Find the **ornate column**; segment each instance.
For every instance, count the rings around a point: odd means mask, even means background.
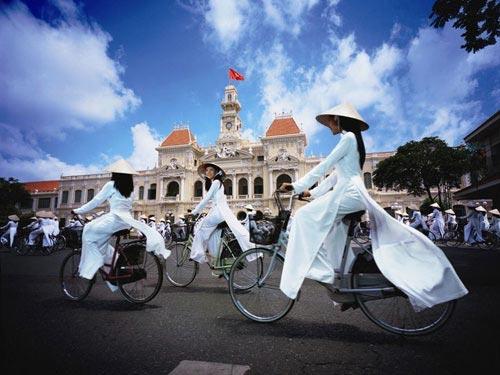
[[[181,182],[180,197],[180,201],[183,201],[185,198],[185,178],[183,175],[181,178]]]
[[[233,199],[237,199],[238,195],[238,189],[237,184],[236,173],[234,173],[232,177],[233,187]]]
[[[159,201],[162,201],[164,196],[165,196],[164,191],[164,179],[165,178],[161,177],[159,185],[159,193],[160,197]]]
[[[272,171],[269,171],[269,196],[273,196],[272,195],[274,191],[273,185],[274,185],[273,179],[273,175]]]
[[[248,175],[248,180],[247,178],[248,184],[248,196],[249,198],[253,198],[254,194],[253,187],[253,182],[252,175],[250,172]]]

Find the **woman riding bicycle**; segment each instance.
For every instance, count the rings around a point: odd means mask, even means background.
[[[193,216],[199,214],[209,202],[212,202],[212,206],[208,214],[202,221],[194,236],[190,258],[200,263],[208,262],[205,253],[209,240],[212,234],[216,230],[217,225],[225,221],[237,240],[243,252],[253,247],[249,240],[249,233],[239,221],[230,209],[228,205],[224,191],[223,181],[225,174],[221,168],[214,164],[207,163],[202,165],[198,168],[198,172],[201,177],[205,179],[205,187],[208,191],[205,197],[198,204],[192,212]],[[216,247],[210,245],[210,250],[215,251]]]
[[[442,251],[425,236],[412,228],[399,222],[390,215],[369,196],[361,177],[361,172],[365,159],[365,149],[361,133],[369,127],[353,106],[345,102],[318,116],[317,121],[326,126],[335,134],[341,134],[341,139],[328,157],[299,180],[291,184],[283,183],[279,190],[292,190],[297,194],[303,192],[323,177],[333,168],[335,177],[331,175],[320,184],[311,195],[315,198],[311,203],[297,210],[291,227],[280,288],[289,298],[296,298],[305,277],[329,284],[333,284],[335,269],[340,268],[342,253],[346,241],[348,226],[342,222],[342,218],[347,214],[367,209],[370,219],[373,254],[377,265],[384,276],[391,282],[408,295],[413,306],[418,310],[458,298],[465,295],[467,291]],[[311,235],[311,230],[315,230],[315,235]]]
[[[158,232],[147,225],[134,219],[131,214],[133,199],[133,175],[138,173],[123,159],[116,162],[107,168],[107,172],[111,172],[111,181],[107,182],[96,196],[89,202],[72,212],[76,214],[84,214],[94,209],[105,202],[109,201],[110,212],[96,218],[84,226],[82,241],[82,254],[79,269],[79,276],[88,279],[92,279],[98,269],[106,263],[110,263],[113,255],[114,249],[108,242],[113,233],[132,227],[145,234],[147,240],[146,245],[146,250],[162,256],[166,259],[170,255],[170,251],[165,249],[164,240]]]

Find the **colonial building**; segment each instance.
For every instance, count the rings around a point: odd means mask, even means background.
[[[277,115],[259,141],[253,142],[242,137],[243,125],[239,115],[241,108],[236,88],[230,85],[225,88],[223,99],[220,104],[222,110],[219,122],[219,134],[214,146],[202,147],[196,142],[196,138],[189,128],[184,126],[174,127],[171,132],[156,149],[158,156],[157,166],[153,169],[141,171],[134,177],[135,187],[134,216],[138,218],[139,214],[154,215],[158,218],[168,215],[178,216],[193,208],[205,195],[204,183],[197,173],[198,165],[207,162],[212,162],[222,167],[227,175],[224,185],[229,205],[236,214],[247,204],[251,204],[257,209],[268,207],[275,213],[276,209],[272,194],[283,182],[291,182],[301,177],[322,160],[316,157],[306,157],[307,137],[290,114]],[[108,173],[61,177],[54,199],[56,212],[62,220],[69,218],[71,210],[90,200],[111,177]],[[376,189],[372,186],[372,174],[378,162],[392,155],[392,151],[381,153],[368,153],[363,171],[365,184],[376,201],[388,210],[404,208],[412,203],[420,203],[422,199],[409,196],[405,192],[383,191]]]

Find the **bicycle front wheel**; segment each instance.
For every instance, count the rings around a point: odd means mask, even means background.
[[[385,330],[395,334],[411,336],[425,335],[433,332],[442,327],[450,317],[454,309],[456,302],[455,300],[444,303],[419,311],[415,311],[407,296],[396,288],[380,273],[362,273],[354,272],[352,278],[352,284],[354,288],[394,288],[394,292],[376,292],[356,293],[355,296],[357,302],[364,314],[374,323]]]
[[[198,263],[189,259],[190,255],[191,249],[183,243],[174,243],[169,248],[171,254],[165,261],[165,273],[168,280],[172,285],[179,287],[187,287],[195,278],[199,268]]]
[[[81,251],[74,251],[65,257],[61,266],[59,277],[63,294],[67,299],[75,301],[83,300],[89,294],[95,280],[95,277],[91,280],[80,277],[78,272],[81,256]]]
[[[158,293],[162,285],[163,279],[163,272],[161,263],[158,257],[154,254],[147,252],[143,244],[135,244],[126,247],[117,260],[115,268],[117,286],[124,297],[130,302],[138,304],[146,303],[152,300]]]
[[[25,255],[29,252],[30,248],[30,247],[28,244],[28,238],[20,238],[19,241],[18,245],[16,248],[16,253],[19,255]]]
[[[240,313],[249,319],[258,322],[266,323],[276,321],[284,317],[292,308],[295,300],[289,298],[280,290],[279,286],[283,269],[284,261],[283,257],[279,254],[271,250],[264,248],[255,248],[247,251],[240,255],[234,262],[230,271],[229,281],[230,295],[233,303]]]

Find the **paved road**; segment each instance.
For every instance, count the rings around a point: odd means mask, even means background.
[[[458,304],[452,318],[442,330],[431,336],[416,338],[405,338],[386,333],[367,320],[359,310],[342,312],[333,308],[323,288],[312,282],[305,283],[300,300],[288,316],[276,323],[265,325],[249,322],[232,307],[224,280],[212,278],[205,268],[191,286],[181,289],[165,284],[157,298],[144,307],[136,307],[122,299],[119,294],[112,294],[102,282],[98,283],[84,302],[74,303],[63,300],[57,280],[57,271],[64,253],[45,257],[33,256],[20,257],[0,252],[1,270],[1,349],[0,373],[5,374],[29,374],[29,370],[54,374],[168,374],[183,360],[215,362],[249,366],[252,374],[421,374],[500,373],[500,348],[498,336],[500,332],[500,252],[471,249],[446,249],[447,254],[471,293]]]

